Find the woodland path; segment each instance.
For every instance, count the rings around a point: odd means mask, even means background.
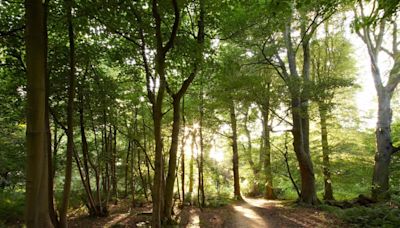
[[[201,213],[199,209],[193,208],[185,213],[190,214],[188,221],[182,219],[181,223],[181,227],[210,227],[215,228],[219,227],[238,228],[257,228],[264,227],[268,228],[293,227],[347,227],[348,225],[331,215],[313,208],[309,208],[288,206],[288,204],[294,204],[287,201],[274,200],[256,199],[246,198],[244,202],[240,202],[218,209],[205,209]],[[187,216],[180,216],[183,218]]]
[[[293,202],[289,201],[273,200],[246,198],[244,202],[239,202],[219,208],[206,208],[202,210],[196,207],[186,207],[178,213],[177,217],[179,221],[179,225],[170,227],[186,227],[195,228],[199,227],[224,228],[260,228],[264,227],[268,228],[295,227],[308,227],[312,228],[319,227],[348,227],[349,225],[344,223],[332,215],[318,210],[314,208],[307,208],[294,206]],[[135,211],[130,213],[128,208],[122,203],[111,209],[111,213],[109,217],[105,218],[91,218],[78,216],[71,219],[70,227],[149,227],[145,221],[150,219],[149,215],[143,215],[142,212],[147,212],[151,211],[151,207],[146,207],[135,209]]]

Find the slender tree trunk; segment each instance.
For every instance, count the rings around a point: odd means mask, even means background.
[[[141,184],[143,191],[144,196],[146,200],[147,201],[148,201],[147,188],[147,182],[143,175],[141,167],[141,157],[140,153],[141,154],[139,150],[137,152],[137,164],[139,175],[141,180]]]
[[[299,189],[292,175],[292,173],[290,169],[288,153],[289,150],[288,147],[287,132],[285,132],[285,139],[284,143],[285,151],[283,153],[284,158],[287,171],[288,175],[289,178],[299,198],[301,198],[301,194]]]
[[[244,116],[244,129],[247,140],[247,149],[246,153],[247,155],[247,159],[254,176],[254,180],[252,184],[252,188],[251,192],[254,196],[259,195],[259,171],[258,167],[253,160],[252,137],[251,139],[251,135],[248,126],[249,111],[250,107],[249,107],[248,106]]]
[[[60,209],[60,227],[68,227],[67,220],[67,216],[69,201],[69,197],[71,188],[72,170],[72,162],[74,146],[73,135],[74,131],[73,127],[74,127],[73,117],[74,113],[75,82],[75,55],[74,34],[72,20],[72,8],[73,0],[65,0],[66,8],[67,21],[68,25],[69,47],[69,65],[70,69],[69,76],[68,99],[67,110],[67,146],[66,163],[65,180],[64,184],[63,197]]]
[[[264,163],[265,182],[266,180],[265,186],[265,190],[264,197],[267,199],[276,199],[273,188],[273,178],[271,162],[271,152],[270,137],[269,118],[269,95],[265,104],[262,108],[263,126],[263,146],[264,154],[263,159],[264,157],[263,165]]]
[[[85,187],[88,203],[89,210],[90,214],[95,215],[99,215],[99,212],[97,210],[96,205],[94,202],[90,179],[90,173],[89,166],[90,160],[89,153],[89,149],[86,136],[84,118],[84,110],[83,91],[82,86],[79,86],[79,103],[80,101],[79,110],[79,120],[80,126],[81,142],[83,158],[83,165],[85,176],[85,177],[82,181]],[[95,168],[93,163],[92,165],[94,169]],[[85,80],[85,78],[82,79]]]
[[[45,81],[45,114],[46,142],[48,167],[48,189],[49,215],[51,219],[53,226],[57,227],[59,224],[58,216],[55,209],[54,200],[54,180],[53,169],[54,169],[53,165],[52,148],[51,139],[52,135],[51,134],[49,113],[50,109],[49,101],[50,93],[50,78],[48,66],[48,40],[47,21],[49,9],[48,8],[49,0],[45,0],[43,4],[44,12],[43,22],[44,24],[43,34],[45,41],[45,47],[44,51],[45,59],[45,70],[46,74]],[[57,143],[57,137],[55,134],[55,143]]]
[[[173,122],[171,140],[171,146],[169,152],[169,159],[168,172],[166,182],[164,199],[165,199],[164,207],[164,211],[167,221],[171,222],[172,218],[171,216],[173,208],[172,209],[174,184],[176,175],[177,161],[177,156],[178,146],[180,127],[180,97],[178,97],[173,99]]]
[[[129,161],[130,155],[131,145],[131,141],[132,140],[128,139],[128,145],[126,157],[125,162],[125,166],[124,183],[124,193],[125,199],[128,195],[128,176],[130,165]]]
[[[116,166],[117,156],[117,130],[115,124],[113,127],[113,139],[112,158],[112,165],[111,163],[112,171],[112,193],[115,198],[114,203],[114,205],[117,205],[118,201],[118,197],[117,174]]]
[[[26,205],[26,224],[28,228],[33,227],[52,227],[52,223],[49,215],[48,190],[48,174],[46,146],[45,112],[46,106],[45,102],[46,90],[45,80],[46,74],[46,59],[44,51],[46,48],[44,33],[44,16],[44,9],[41,1],[37,0],[25,0],[26,20],[26,41],[27,75],[27,127],[26,132],[27,154]]]
[[[321,106],[324,104],[320,104],[319,107],[320,120],[321,132],[321,139],[323,158],[323,163],[324,185],[324,200],[333,200],[333,194],[331,177],[330,166],[330,160],[329,156],[330,154],[330,150],[328,141],[327,120],[326,110]]]
[[[237,136],[237,130],[236,115],[235,110],[234,103],[232,100],[230,107],[230,117],[232,133],[231,140],[232,138],[232,146],[233,156],[232,161],[233,165],[234,183],[234,198],[237,200],[243,200],[240,190],[240,185],[239,164],[239,157],[238,153]]]
[[[135,184],[134,167],[134,156],[135,152],[138,153],[137,145],[134,141],[132,146],[133,146],[130,159],[130,175],[131,173],[130,180],[130,185],[131,199],[131,203],[132,207],[135,207]]]
[[[162,199],[161,195],[163,191],[162,190],[163,181],[162,172],[164,168],[163,161],[163,155],[162,153],[163,147],[161,131],[162,109],[161,102],[162,104],[162,98],[160,98],[158,102],[153,105],[153,116],[155,145],[155,161],[154,163],[155,167],[155,171],[154,175],[152,196],[153,206],[153,220],[152,225],[157,228],[161,227],[161,221]],[[161,91],[160,90],[158,96],[163,98],[163,91]],[[162,90],[164,90],[164,85],[162,85]]]
[[[391,94],[383,89],[380,91],[378,91],[378,120],[377,124],[376,133],[377,151],[375,155],[375,162],[373,175],[372,192],[372,197],[379,200],[389,198],[389,182],[390,166],[391,156],[393,152],[393,148],[391,140],[391,129],[392,113],[390,101],[391,101]]]
[[[193,199],[192,201],[193,196],[194,182],[194,152],[196,136],[196,131],[193,130],[192,133],[191,151],[191,154],[189,166],[189,195],[190,205],[192,205]]]
[[[203,131],[203,127],[204,107],[203,88],[203,86],[201,83],[200,101],[201,99],[200,110],[199,131],[200,151],[199,173],[199,186],[200,192],[199,196],[201,200],[200,201],[200,206],[204,208],[205,206],[205,198],[204,179],[204,146]]]
[[[183,133],[181,143],[181,182],[182,200],[182,206],[184,206],[185,200],[185,149],[184,149],[186,141],[185,138],[185,130],[186,124],[184,110],[185,105],[184,104],[184,98],[183,96],[182,107],[182,111]]]

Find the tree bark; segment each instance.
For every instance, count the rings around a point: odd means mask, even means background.
[[[44,12],[43,22],[44,24],[43,34],[45,41],[45,47],[44,51],[45,59],[45,70],[46,74],[45,81],[45,114],[46,142],[48,166],[48,193],[49,211],[49,215],[51,219],[53,226],[57,227],[59,223],[58,215],[55,209],[54,200],[54,180],[53,169],[55,170],[53,164],[52,147],[51,140],[52,134],[51,136],[50,121],[50,107],[49,103],[50,91],[50,76],[48,66],[48,35],[47,26],[49,7],[48,9],[49,0],[45,0],[43,4]],[[54,143],[56,144],[58,139],[55,133]]]
[[[112,159],[111,163],[112,173],[112,193],[113,197],[115,197],[114,201],[114,205],[117,205],[118,201],[118,197],[117,174],[116,166],[117,156],[117,130],[115,125],[113,125],[113,136],[112,141],[113,145],[112,150]]]
[[[298,73],[296,59],[296,52],[293,48],[291,33],[291,22],[292,18],[290,16],[289,20],[285,26],[284,37],[287,53],[290,75],[286,76],[286,82],[289,88],[291,95],[291,108],[293,125],[292,132],[294,141],[293,142],[294,149],[299,165],[301,177],[301,194],[300,201],[307,204],[318,204],[318,199],[316,195],[315,177],[313,169],[313,166],[310,154],[309,141],[309,132],[308,109],[308,100],[304,97],[305,93],[299,86],[302,79],[306,82],[309,78],[309,68],[310,64],[308,38],[311,35],[304,31],[302,32],[306,40],[305,39],[302,43],[304,55],[303,60],[303,77],[301,78]]]
[[[293,145],[295,152],[299,165],[301,177],[301,196],[300,201],[307,204],[317,204],[318,200],[316,194],[315,182],[315,178],[312,164],[310,154],[306,152],[304,148],[303,126],[301,115],[299,112],[300,100],[299,98],[292,97],[292,112],[293,126],[292,130],[293,138]]]
[[[264,197],[267,199],[276,199],[273,188],[273,178],[271,162],[271,151],[270,138],[269,117],[269,95],[268,97],[265,102],[265,103],[262,107],[262,111],[261,111],[263,119],[263,149],[264,153],[263,158],[264,158],[263,165],[264,163],[265,185],[265,190]],[[268,84],[268,91],[270,86]]]
[[[181,141],[181,182],[182,200],[182,206],[184,206],[185,200],[185,152],[184,147],[186,142],[185,137],[185,129],[186,125],[184,109],[185,105],[184,106],[185,100],[183,96],[182,107],[182,115],[183,129],[183,133]]]
[[[95,203],[92,191],[90,179],[90,173],[89,164],[90,162],[93,169],[97,168],[92,164],[90,160],[89,153],[89,149],[87,140],[86,135],[84,117],[84,107],[83,90],[83,86],[81,85],[82,86],[78,86],[79,90],[79,103],[80,101],[79,108],[79,119],[81,139],[81,143],[83,160],[83,165],[85,177],[82,180],[83,185],[85,186],[85,190],[86,192],[89,210],[90,215],[98,215],[100,214],[98,210],[97,211],[96,203]],[[84,82],[85,78],[83,78]]]
[[[333,194],[331,177],[330,166],[330,160],[329,156],[330,154],[330,150],[328,140],[327,119],[326,111],[322,105],[324,104],[319,104],[320,123],[321,131],[321,139],[323,158],[323,163],[324,185],[324,200],[333,200]]]
[[[385,199],[389,198],[389,183],[390,165],[391,157],[393,149],[391,138],[391,124],[392,120],[391,99],[391,95],[383,89],[378,95],[378,119],[376,131],[376,135],[377,151],[375,155],[375,162],[373,175],[372,192],[372,197],[376,199]]]
[[[177,156],[178,144],[180,128],[180,98],[176,99],[176,97],[173,101],[173,122],[171,140],[171,146],[169,152],[169,161],[168,172],[166,181],[165,194],[165,215],[167,220],[171,222],[171,215],[173,208],[172,209],[173,197],[174,184],[176,173],[175,175],[177,164]]]
[[[203,129],[204,107],[203,87],[203,84],[201,84],[200,98],[201,102],[199,109],[200,109],[199,131],[200,150],[200,154],[199,173],[199,178],[200,202],[200,206],[204,208],[205,206],[205,198],[204,179],[204,148]]]
[[[259,181],[259,165],[256,165],[254,161],[253,160],[253,156],[252,141],[250,131],[248,127],[249,109],[251,107],[247,107],[247,109],[244,115],[244,128],[245,134],[247,138],[247,149],[246,153],[247,155],[247,159],[254,176],[254,180],[252,184],[252,187],[251,194],[256,195],[260,194],[259,193],[259,186],[260,188]],[[261,158],[260,163],[263,162]],[[260,157],[263,158],[263,156]]]
[[[75,83],[75,55],[74,34],[72,20],[72,8],[73,0],[65,0],[67,20],[68,26],[69,48],[69,65],[70,69],[69,76],[68,97],[67,112],[67,148],[66,159],[65,180],[64,185],[63,196],[60,209],[60,228],[68,227],[67,219],[67,215],[69,202],[69,197],[71,188],[72,172],[72,162],[74,146],[74,141],[73,137],[74,131],[74,122],[73,118],[74,112]]]
[[[194,181],[194,152],[196,136],[196,131],[194,130],[192,130],[192,134],[191,149],[191,155],[189,165],[189,195],[190,205],[192,205],[193,199],[192,200],[193,195]]]
[[[234,198],[237,200],[243,200],[240,190],[240,185],[239,164],[239,157],[238,153],[237,136],[237,124],[234,101],[231,101],[230,108],[230,118],[232,133],[231,139],[232,141],[232,148],[233,156],[232,161],[233,165],[234,183]]]
[[[44,33],[45,28],[44,21],[44,9],[41,0],[25,0],[26,20],[26,50],[27,72],[27,117],[26,140],[27,149],[26,192],[26,205],[25,212],[27,228],[52,227],[52,223],[49,215],[48,190],[48,165],[46,149],[45,106],[46,87],[45,83],[46,71],[46,56],[44,52],[46,45]]]
[[[128,175],[130,168],[130,162],[129,162],[131,147],[131,141],[128,137],[128,144],[126,157],[125,162],[125,166],[124,183],[124,193],[125,199],[128,195]]]

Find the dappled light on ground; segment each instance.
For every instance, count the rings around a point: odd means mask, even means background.
[[[130,213],[122,213],[124,214],[120,214],[116,216],[111,220],[104,225],[105,228],[114,226],[115,225],[124,220],[128,217],[129,217]]]
[[[269,227],[262,217],[259,215],[253,210],[244,206],[237,205],[239,206],[233,206],[233,207],[237,213],[238,212],[237,216],[235,216],[236,221],[237,219],[237,224],[235,224],[239,226],[258,227]]]
[[[200,219],[198,211],[197,211],[193,209],[191,209],[190,211],[190,215],[191,214],[189,223],[187,227],[195,228],[200,227]]]

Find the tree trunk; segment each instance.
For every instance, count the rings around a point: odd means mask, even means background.
[[[293,126],[292,130],[293,138],[293,145],[294,149],[299,165],[301,177],[301,196],[300,201],[307,204],[317,204],[318,200],[316,194],[315,182],[315,178],[314,174],[313,167],[310,155],[304,148],[304,144],[303,127],[302,118],[299,109],[301,103],[300,99],[292,96],[292,107],[291,105],[292,112]]]
[[[321,106],[324,104],[319,104],[320,123],[321,129],[321,139],[323,158],[323,163],[324,185],[324,200],[333,200],[333,194],[331,177],[330,166],[330,162],[329,158],[330,150],[328,141],[327,120],[326,111],[324,107]]]
[[[270,134],[270,129],[268,124],[269,122],[269,96],[266,103],[263,108],[262,106],[263,128],[263,148],[264,154],[263,159],[264,157],[263,165],[264,163],[265,182],[266,180],[265,186],[265,190],[264,197],[267,199],[276,199],[273,188],[273,177],[271,163],[271,155]]]
[[[50,76],[48,66],[48,35],[47,26],[49,7],[48,9],[49,0],[45,0],[44,5],[43,3],[44,11],[43,23],[44,25],[43,34],[45,41],[45,47],[44,51],[45,61],[45,71],[46,75],[45,80],[45,118],[46,138],[46,142],[48,166],[48,193],[49,211],[49,215],[51,219],[52,223],[55,227],[59,226],[59,221],[57,213],[55,209],[54,200],[54,176],[53,174],[55,169],[53,165],[52,147],[51,140],[52,134],[51,136],[50,121],[50,107],[49,103],[50,91]],[[56,145],[57,141],[57,134],[55,132],[54,140]]]
[[[232,100],[230,107],[230,118],[232,133],[231,140],[232,138],[232,148],[233,156],[232,161],[233,165],[234,183],[234,198],[237,200],[243,200],[240,190],[240,185],[239,164],[239,157],[238,153],[237,136],[237,130],[236,115],[235,110],[234,103]]]
[[[135,207],[135,184],[134,167],[134,156],[135,152],[138,153],[138,151],[137,147],[136,142],[133,142],[132,147],[133,147],[131,152],[130,163],[130,185],[131,199],[131,203],[132,207]]]
[[[153,119],[154,127],[155,149],[155,171],[154,175],[152,196],[153,206],[153,219],[152,225],[156,228],[161,227],[161,211],[162,207],[161,199],[163,178],[162,177],[162,170],[164,169],[163,162],[163,155],[162,153],[163,147],[161,131],[162,109],[162,104],[163,91],[159,91],[157,96],[161,97],[157,103],[153,105]],[[159,90],[163,89],[164,85],[161,85]]]
[[[189,166],[189,195],[190,205],[192,205],[193,190],[194,186],[194,150],[196,137],[196,133],[193,129],[192,131],[192,135],[191,150],[191,156]]]
[[[291,107],[293,126],[292,130],[293,138],[293,143],[294,149],[299,165],[301,177],[301,196],[300,201],[307,204],[316,204],[319,202],[316,194],[315,179],[312,162],[310,154],[309,141],[309,131],[308,108],[308,101],[304,96],[305,91],[301,91],[300,84],[301,80],[308,81],[309,77],[310,58],[309,54],[309,38],[310,34],[307,34],[307,30],[305,30],[303,23],[301,29],[305,39],[302,41],[303,51],[303,77],[301,78],[298,73],[296,59],[296,52],[293,48],[293,45],[291,35],[292,30],[291,25],[292,15],[285,26],[284,38],[287,51],[287,55],[290,75],[286,77],[286,82],[291,94]]]
[[[81,142],[83,158],[83,165],[85,176],[85,177],[82,181],[86,192],[89,210],[90,214],[95,215],[99,215],[99,211],[97,211],[97,208],[95,202],[94,204],[94,200],[91,186],[90,179],[89,162],[90,164],[89,150],[85,131],[84,114],[84,109],[83,90],[82,85],[78,87],[79,89],[79,103],[80,101],[79,109],[79,122],[80,126]],[[92,168],[95,169],[94,164],[92,164]],[[84,82],[85,78],[83,78]]]
[[[141,184],[143,191],[144,196],[146,200],[147,201],[148,201],[147,188],[147,182],[143,175],[143,173],[141,167],[141,157],[140,153],[141,154],[139,150],[137,152],[137,166],[139,174],[141,180]]]
[[[186,124],[184,112],[184,98],[183,96],[182,107],[182,115],[183,129],[183,133],[181,141],[181,182],[182,200],[182,206],[184,206],[185,198],[185,152],[184,148],[186,140],[185,139],[185,130]]]
[[[114,201],[114,205],[117,205],[118,201],[118,195],[117,176],[116,164],[117,158],[117,130],[115,124],[113,127],[113,136],[112,141],[113,145],[112,150],[112,159],[111,163],[112,173],[112,193],[113,197],[115,197]]]
[[[45,111],[45,95],[46,59],[44,51],[46,48],[44,33],[39,31],[45,31],[44,22],[44,11],[42,1],[36,0],[26,0],[25,4],[26,16],[26,47],[27,69],[27,118],[26,141],[27,145],[26,198],[26,224],[28,228],[33,227],[52,227],[52,223],[49,214],[48,191],[48,174],[46,146]]]
[[[64,185],[63,196],[61,205],[60,210],[60,227],[68,227],[67,220],[67,216],[69,201],[69,197],[71,188],[72,172],[72,162],[74,146],[73,136],[74,130],[73,131],[74,124],[73,120],[74,110],[75,84],[75,55],[74,34],[72,20],[72,8],[73,0],[65,0],[66,8],[67,21],[68,25],[69,49],[69,65],[70,69],[69,76],[68,99],[67,110],[67,146],[66,161],[65,180]]]
[[[125,166],[124,183],[124,193],[125,199],[128,195],[128,176],[130,165],[129,161],[131,148],[131,141],[128,137],[128,145],[126,157],[125,162]]]
[[[205,206],[205,199],[204,180],[204,167],[203,169],[204,163],[204,146],[203,131],[203,127],[204,107],[203,89],[203,85],[201,85],[201,89],[200,98],[201,102],[200,107],[199,133],[200,147],[200,155],[199,174],[199,186],[200,192],[199,196],[201,200],[200,201],[200,206],[204,208]]]
[[[255,196],[260,194],[259,193],[259,186],[260,188],[259,181],[259,169],[258,167],[253,160],[253,158],[252,141],[250,131],[248,127],[249,108],[248,106],[244,116],[244,129],[247,140],[247,149],[246,153],[247,155],[247,159],[254,176],[254,180],[252,184],[252,187],[251,194]]]
[[[391,129],[392,113],[390,101],[391,101],[391,94],[383,89],[380,91],[378,91],[378,120],[377,124],[376,133],[377,151],[375,155],[375,162],[373,175],[372,192],[372,197],[376,199],[387,199],[390,195],[388,191],[389,189],[389,169],[393,148],[391,140]]]
[[[165,216],[168,222],[173,221],[171,216],[173,208],[172,209],[173,199],[173,193],[176,174],[177,162],[177,156],[178,146],[180,127],[180,97],[175,97],[173,100],[173,122],[171,140],[171,144],[169,152],[169,159],[168,172],[166,182],[164,200],[165,198],[164,210]]]

